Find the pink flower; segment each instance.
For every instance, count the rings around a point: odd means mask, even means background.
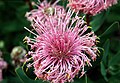
[[[0,83],[3,79],[2,74],[2,70],[6,68],[7,68],[7,63],[1,58],[2,54],[1,50],[0,53]]]
[[[29,21],[33,24],[34,24],[34,20],[33,22],[34,18],[39,24],[39,22],[46,23],[48,22],[45,22],[49,19],[46,19],[50,16],[54,18],[58,18],[56,17],[60,15],[58,14],[64,14],[65,12],[64,8],[62,6],[56,5],[59,0],[55,0],[57,1],[53,4],[49,3],[47,3],[47,0],[45,0],[41,3],[39,4],[41,5],[35,5],[39,8],[37,9],[35,9],[31,11],[26,13],[26,15],[25,15]],[[56,20],[54,20],[54,23],[56,23]],[[35,26],[35,25],[33,26],[38,27],[40,26]]]
[[[72,7],[70,8],[77,10],[75,11],[80,11],[86,14],[96,15],[96,14],[101,12],[102,11],[106,9],[114,4],[118,3],[117,2],[117,0],[68,0],[69,2],[68,6]]]
[[[55,24],[53,23],[55,19],[51,16],[48,17],[46,22],[48,23],[42,24],[40,21],[38,22],[39,19],[35,19],[33,20],[36,24],[38,27],[37,29],[33,27],[38,34],[33,33],[33,32],[26,28],[29,31],[35,35],[35,37],[33,38],[25,37],[26,42],[30,45],[32,50],[27,53],[32,56],[33,62],[32,64],[28,64],[28,67],[34,66],[34,72],[38,78],[49,81],[55,83],[63,83],[68,81],[69,82],[73,81],[73,79],[80,71],[82,77],[85,72],[84,69],[85,65],[92,66],[90,62],[92,60],[90,59],[95,60],[97,56],[96,54],[98,50],[98,49],[96,46],[96,41],[97,37],[94,33],[93,31],[92,31],[88,33],[87,34],[89,26],[87,26],[85,21],[77,15],[78,13],[74,16],[76,17],[72,17],[74,12],[69,9],[67,13],[63,15],[61,12],[57,17],[57,23]],[[27,61],[31,60],[31,58],[27,60]],[[60,16],[64,15],[63,16],[63,17]]]

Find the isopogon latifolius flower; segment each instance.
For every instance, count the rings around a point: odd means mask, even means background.
[[[35,38],[25,37],[25,39],[29,46],[30,44],[32,50],[27,53],[32,56],[30,57],[32,58],[27,59],[27,62],[29,62],[29,60],[33,59],[33,63],[26,65],[31,68],[32,64],[34,68],[34,72],[38,78],[49,81],[53,83],[60,83],[69,82],[73,81],[73,79],[80,71],[81,76],[80,77],[84,75],[85,73],[84,67],[87,65],[90,66],[92,66],[90,62],[92,58],[93,62],[96,59],[97,55],[98,49],[96,45],[96,41],[97,37],[94,33],[95,32],[91,31],[88,33],[87,33],[89,26],[87,26],[85,20],[84,22],[83,18],[78,17],[78,12],[73,18],[73,15],[74,11],[72,11],[69,9],[64,18],[64,21],[61,17],[61,14],[59,15],[57,24],[55,26],[54,23],[51,21],[55,19],[51,17],[48,17],[49,20],[46,22],[50,22],[46,24],[36,23],[39,27],[38,29],[34,28],[38,34],[33,33],[33,32],[26,28],[29,31],[35,35]],[[36,22],[38,21],[34,19],[35,23]]]
[[[38,5],[33,2],[33,4],[37,6],[38,9],[34,9],[31,11],[26,13],[26,15],[25,15],[27,18],[32,24],[33,25],[37,28],[40,27],[33,23],[37,23],[33,21],[35,20],[34,19],[39,23],[40,22],[44,24],[45,23],[49,23],[45,21],[49,20],[47,18],[50,16],[55,19],[53,20],[54,22],[52,23],[56,24],[58,16],[60,15],[58,14],[65,14],[66,13],[63,7],[59,5],[57,5],[57,2],[59,2],[59,0],[55,0],[57,1],[53,3],[55,4],[51,4],[50,1],[48,4],[47,0],[45,0]]]
[[[24,57],[27,52],[22,46],[15,46],[12,50],[10,55],[11,55],[12,60],[12,64],[17,67],[23,64],[24,63],[26,58]]]
[[[101,12],[102,11],[106,9],[114,4],[118,3],[117,2],[117,0],[68,0],[69,2],[68,6],[72,7],[70,8],[77,10],[75,11],[80,11],[86,14],[96,15],[96,14]]]
[[[7,62],[5,62],[1,56],[2,56],[2,52],[0,50],[0,83],[3,79],[2,73],[3,69],[7,68]]]

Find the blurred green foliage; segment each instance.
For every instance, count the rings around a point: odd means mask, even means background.
[[[118,1],[118,4],[113,6],[99,14],[95,16],[91,17],[91,21],[90,23],[92,27],[92,30],[94,30],[96,34],[100,37],[100,43],[97,45],[105,50],[102,51],[101,49],[100,57],[98,57],[98,58],[94,64],[93,67],[89,68],[86,74],[86,75],[79,79],[77,78],[76,77],[74,83],[108,83],[120,83],[120,29],[119,25],[120,19],[120,1]],[[26,70],[25,69],[20,67],[15,70],[15,66],[12,65],[12,60],[10,56],[11,51],[13,47],[21,45],[20,46],[26,47],[24,43],[23,45],[23,39],[26,35],[30,35],[29,34],[24,28],[24,26],[29,27],[30,27],[30,23],[26,20],[25,16],[25,12],[30,11],[30,7],[26,1],[28,0],[0,0],[0,49],[3,53],[3,57],[6,62],[7,60],[8,66],[8,68],[7,69],[3,71],[3,76],[4,80],[1,82],[4,83],[47,83],[40,80],[38,80],[30,79],[29,76],[27,77],[28,73],[27,75],[28,72],[22,72]],[[59,4],[64,6],[68,3],[63,0],[61,0]],[[36,0],[30,0],[33,1],[38,1]]]

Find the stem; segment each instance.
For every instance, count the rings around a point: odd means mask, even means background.
[[[88,14],[86,14],[86,20],[88,27],[90,24],[90,15]]]
[[[87,83],[87,74],[85,74],[85,83]]]
[[[0,69],[0,82],[3,80],[2,75],[2,69]]]
[[[33,10],[32,5],[30,0],[25,0],[25,2],[29,5],[29,9],[32,10],[32,8]]]

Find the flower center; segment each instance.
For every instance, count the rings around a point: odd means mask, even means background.
[[[49,50],[48,53],[49,51],[50,55],[60,57],[66,57],[70,55],[71,51],[70,49],[72,44],[70,40],[67,36],[64,35],[60,36],[57,35],[54,39],[54,36],[53,38],[49,47],[48,46]]]
[[[50,7],[46,8],[45,8],[43,12],[49,15],[53,15],[54,11],[54,8]]]
[[[67,51],[59,50],[53,50],[52,53],[53,56],[62,57],[67,57],[68,55],[68,51],[66,50]]]

